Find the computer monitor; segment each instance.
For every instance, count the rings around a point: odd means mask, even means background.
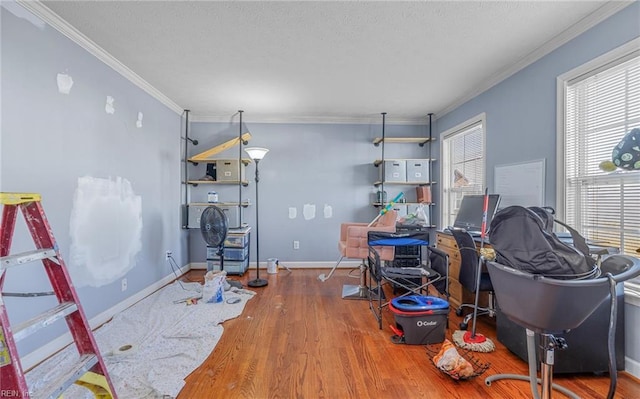
[[[461,204],[455,219],[454,226],[452,227],[462,228],[473,234],[480,234],[482,225],[484,202],[484,195],[465,195],[462,199]],[[498,207],[500,200],[500,194],[489,194],[486,229],[488,230],[492,219]]]

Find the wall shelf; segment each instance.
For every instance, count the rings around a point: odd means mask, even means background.
[[[401,137],[392,137],[394,138],[386,137],[376,137],[373,141],[374,146],[378,146],[382,143],[413,143],[417,144],[422,147],[427,143],[433,140],[433,138]]]
[[[211,161],[210,157],[234,146],[240,144],[246,145],[251,138],[251,134],[247,132],[247,133],[242,134],[238,137],[229,140],[221,144],[211,148],[205,151],[188,158],[188,161],[194,163]],[[240,127],[242,130],[242,125],[240,122]]]
[[[244,202],[240,204],[237,202],[226,202],[208,203],[210,202],[202,203],[195,202],[188,205],[193,206],[212,206],[210,205],[219,206],[237,206],[239,205],[246,208],[246,207],[250,206],[250,202]]]
[[[221,181],[199,180],[190,180],[186,183],[196,186],[199,184],[223,185],[234,185],[243,184],[241,185],[246,186],[249,184],[247,180],[239,181]]]
[[[200,163],[216,163],[224,159],[201,159],[189,158],[188,161],[195,165],[197,165]],[[246,166],[252,162],[252,160],[248,158],[243,158],[242,157],[241,162]]]
[[[185,151],[183,159],[184,167],[184,173],[182,181],[184,188],[183,217],[183,228],[199,228],[199,217],[205,208],[214,204],[222,208],[229,218],[229,229],[242,226],[243,209],[252,206],[247,199],[242,199],[242,188],[249,185],[249,181],[245,176],[245,167],[253,161],[249,158],[243,157],[243,147],[252,137],[249,132],[242,133],[245,128],[242,122],[243,111],[239,109],[239,129],[238,136],[227,140],[195,155],[189,156],[188,142],[196,146],[199,141],[189,139],[189,111],[186,111],[185,132]],[[237,186],[237,196],[234,201],[233,189],[225,188],[220,188],[222,201],[215,203],[205,202],[208,195],[207,190],[211,190],[213,186]],[[236,146],[239,152],[235,158],[222,153],[229,150]]]
[[[437,183],[433,181],[431,182],[398,182],[386,181],[385,180],[384,185],[417,185],[421,186],[430,185],[436,184]],[[381,181],[377,181],[372,184],[377,187],[383,184],[383,182]]]
[[[385,136],[386,112],[382,112],[382,135],[373,139],[374,146],[381,146],[381,158],[373,160],[373,165],[380,168],[380,178],[372,184],[378,190],[372,203],[373,207],[383,207],[387,205],[385,186],[414,186],[416,190],[416,197],[421,198],[422,193],[430,191],[436,183],[433,179],[432,170],[435,159],[431,157],[432,153],[431,143],[435,140],[432,135],[432,120],[433,114],[429,114],[429,137],[389,137]],[[385,146],[390,143],[405,144],[417,144],[422,147],[429,143],[425,157],[397,158],[385,158]],[[428,228],[432,228],[433,212],[434,202],[422,203],[416,202],[399,202],[394,205],[400,216],[406,215],[421,204],[429,207],[425,211],[429,224]],[[419,189],[424,186],[429,186],[428,189]]]
[[[433,206],[436,204],[434,203],[427,203],[409,202],[401,202],[396,204],[401,205],[419,205],[421,204],[425,206]],[[376,207],[379,207],[383,205],[379,202],[373,202],[372,205]]]
[[[418,158],[396,158],[394,159],[385,159],[385,161],[392,161],[399,160],[399,161],[414,160]],[[382,164],[383,160],[381,159],[376,159],[374,162],[374,166],[378,167],[379,166]],[[432,162],[436,161],[436,159],[430,158],[423,158],[419,159],[422,160]]]

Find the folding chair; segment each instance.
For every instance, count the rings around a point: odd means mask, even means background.
[[[426,263],[421,261],[420,265],[413,267],[397,267],[385,265],[378,252],[374,247],[395,246],[425,246],[429,251],[429,233],[425,231],[412,231],[410,232],[368,232],[369,253],[368,260],[369,270],[369,290],[377,295],[369,295],[369,306],[377,320],[381,330],[382,328],[382,311],[390,303],[384,299],[383,284],[390,283],[407,291],[397,297],[401,297],[412,294],[419,295],[427,291],[429,285],[448,278],[448,266],[443,274],[431,268],[429,259],[432,259],[432,253],[428,254]],[[441,254],[433,252],[435,256]]]

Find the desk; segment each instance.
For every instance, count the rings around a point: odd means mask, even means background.
[[[451,306],[456,308],[463,303],[472,304],[475,300],[475,295],[462,286],[458,281],[461,264],[461,256],[456,242],[454,238],[450,233],[442,231],[436,231],[436,247],[446,252],[449,256],[449,291],[450,295],[449,300]],[[479,301],[479,306],[483,307],[487,307],[489,303],[489,297],[488,292],[480,292]],[[480,239],[479,236],[476,240],[478,250],[480,247]],[[485,244],[486,249],[491,245]]]

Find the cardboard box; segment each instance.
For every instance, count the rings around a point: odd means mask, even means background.
[[[416,189],[417,202],[420,203],[431,203],[432,201],[431,191],[431,187],[429,186],[417,186]]]

